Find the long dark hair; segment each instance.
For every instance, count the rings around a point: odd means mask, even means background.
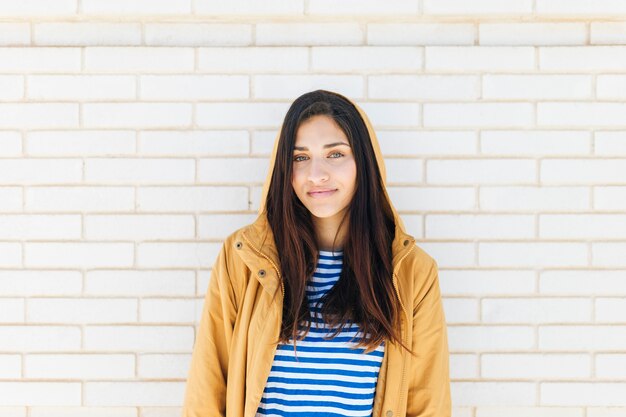
[[[318,249],[311,214],[296,195],[292,185],[293,154],[297,130],[301,124],[313,116],[324,115],[331,117],[347,136],[355,159],[357,175],[354,196],[340,226],[348,221],[348,231],[343,250],[343,263],[340,278],[321,300],[322,306],[321,313],[325,323],[336,329],[333,338],[351,321],[358,324],[363,335],[369,334],[369,338],[359,338],[357,346],[364,347],[366,352],[373,351],[384,339],[393,339],[406,348],[399,335],[401,308],[397,300],[392,280],[392,254],[391,245],[396,231],[393,212],[383,190],[384,186],[366,125],[355,106],[342,95],[324,90],[316,90],[302,95],[293,102],[284,118],[265,207],[268,220],[273,232],[279,256],[285,292],[280,342],[288,343],[290,338],[301,341],[311,328],[311,319],[305,292],[307,281],[313,274],[317,263]],[[298,325],[303,325],[304,332],[299,332]]]

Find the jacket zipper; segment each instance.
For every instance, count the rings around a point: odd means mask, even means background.
[[[404,389],[406,369],[405,360],[406,362],[406,353],[404,353],[403,358],[403,364],[402,369],[400,397],[397,407],[399,407],[403,400]],[[397,287],[396,281],[394,278],[392,281],[399,301],[404,313],[408,315],[400,297],[399,291]],[[397,265],[399,265],[408,255],[408,254],[412,252],[414,245],[403,255],[403,256],[400,260]],[[400,416],[396,407],[396,409],[395,416]],[[406,344],[405,338],[403,334],[402,342]],[[393,275],[396,279],[397,277],[394,271]],[[408,334],[408,330],[404,333]]]

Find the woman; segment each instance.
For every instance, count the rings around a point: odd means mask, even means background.
[[[289,108],[274,144],[268,175],[264,184],[258,216],[254,223],[239,229],[226,238],[212,270],[187,381],[183,417],[245,416],[323,416],[448,417],[451,413],[447,332],[440,294],[437,262],[417,245],[405,229],[385,190],[385,166],[375,133],[364,111],[352,101],[334,92],[319,90],[300,95]]]

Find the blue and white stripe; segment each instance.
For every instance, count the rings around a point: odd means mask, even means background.
[[[343,252],[319,251],[320,255],[312,280],[307,284],[306,291],[312,318],[312,327],[303,341],[297,341],[297,349],[294,356],[293,344],[279,344],[277,348],[268,380],[256,416],[288,416],[292,417],[347,416],[371,416],[376,384],[384,352],[384,342],[374,351],[364,355],[364,348],[353,349],[362,334],[356,324],[350,322],[339,335],[332,339],[323,339],[324,335],[332,335],[332,330],[323,323],[319,309],[314,308],[315,303],[338,281],[342,269]],[[349,341],[356,335],[354,342]]]

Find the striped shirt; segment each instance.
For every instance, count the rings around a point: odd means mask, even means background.
[[[362,334],[358,329],[358,325],[351,322],[334,339],[324,340],[322,336],[332,334],[331,328],[322,321],[319,305],[316,309],[314,304],[338,281],[342,266],[343,252],[318,251],[320,255],[313,277],[307,284],[306,291],[312,318],[311,328],[305,339],[297,342],[296,352],[297,358],[294,354],[293,344],[278,344],[272,366],[256,416],[288,416],[292,417],[347,416],[371,416],[376,385],[380,368],[384,353],[384,343],[368,354],[364,354],[364,348],[353,349]],[[354,335],[358,335],[353,342],[348,342]]]

